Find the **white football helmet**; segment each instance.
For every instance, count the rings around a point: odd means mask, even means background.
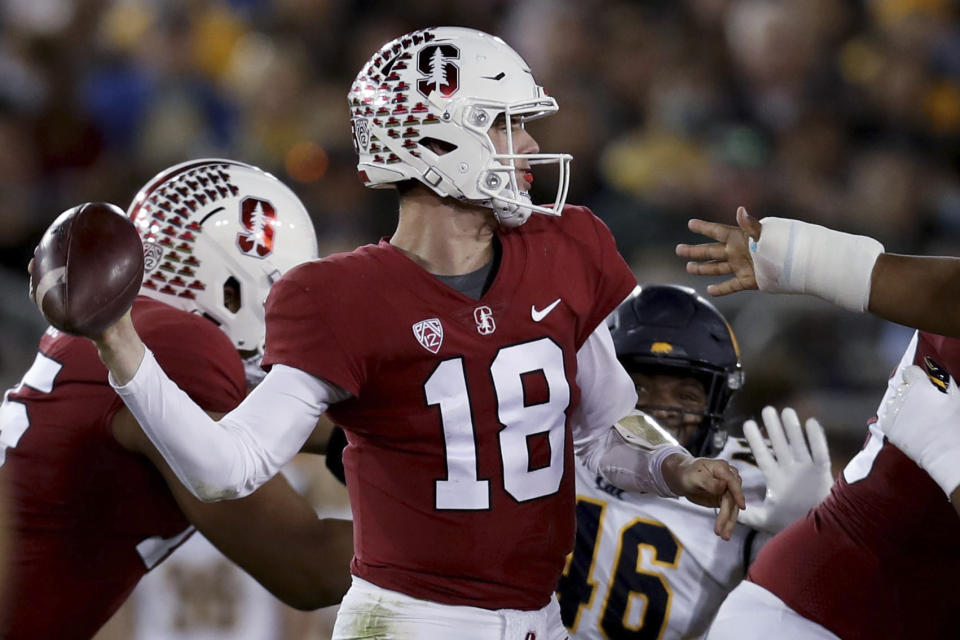
[[[412,178],[425,184],[439,195],[491,207],[499,223],[510,227],[522,225],[532,212],[559,215],[567,196],[570,154],[515,154],[510,131],[515,118],[524,122],[557,112],[557,103],[536,83],[526,62],[501,39],[470,28],[438,27],[416,31],[389,42],[374,54],[358,75],[348,95],[355,146],[359,156],[358,172],[366,187],[383,188]],[[553,207],[532,204],[529,194],[517,185],[516,161],[523,160],[530,165],[556,164],[560,173]],[[500,114],[506,118],[508,147],[505,153],[498,153],[487,131]],[[438,154],[424,143],[435,139],[446,152]]]
[[[217,323],[239,350],[262,352],[265,338],[265,302],[271,286],[290,268],[318,256],[316,235],[309,214],[293,191],[272,175],[250,165],[227,159],[197,159],[168,168],[149,181],[137,194],[127,212],[143,240],[145,264],[141,293],[187,311],[202,314]],[[239,291],[239,308],[234,312],[225,303],[225,286]]]

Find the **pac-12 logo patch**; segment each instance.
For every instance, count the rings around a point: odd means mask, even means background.
[[[369,153],[370,145],[371,138],[369,128],[369,123],[365,117],[356,117],[351,120],[352,129],[354,136],[354,141],[357,153]]]
[[[143,242],[144,260],[144,269],[147,274],[159,267],[163,256],[164,248],[156,242],[151,240],[147,240]]]
[[[442,344],[443,336],[443,328],[439,318],[431,318],[415,323],[412,327],[413,332],[420,345],[432,353],[436,354],[439,350]]]
[[[417,88],[420,93],[428,98],[433,91],[438,91],[447,99],[457,92],[459,85],[459,67],[453,61],[461,58],[458,48],[449,44],[434,44],[424,46],[418,53],[417,62],[417,68],[423,77],[417,81]]]
[[[254,257],[265,258],[273,252],[277,215],[276,210],[270,202],[253,197],[248,197],[241,200],[240,222],[243,229],[237,235],[237,245],[243,253]]]
[[[493,333],[496,329],[496,325],[494,320],[493,313],[490,307],[484,305],[476,308],[474,312],[474,317],[478,332],[482,335],[488,335]]]

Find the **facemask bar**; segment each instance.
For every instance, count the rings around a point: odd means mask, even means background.
[[[485,172],[485,176],[481,179],[478,191],[492,198],[507,204],[526,207],[532,211],[549,215],[560,216],[565,203],[568,191],[570,174],[569,167],[572,156],[568,154],[494,154],[493,159],[499,161],[507,160],[511,164],[500,167],[489,167]],[[533,204],[526,192],[519,189],[516,179],[515,161],[519,159],[528,160],[531,166],[550,164],[556,164],[559,169],[558,183],[553,207]],[[515,198],[508,197],[503,190],[497,191],[488,183],[489,175],[506,174],[498,184],[509,183],[509,188],[512,193],[517,194]]]
[[[526,209],[532,212],[558,216],[562,211],[568,193],[570,173],[569,165],[573,157],[569,154],[555,153],[519,154],[514,152],[512,124],[515,117],[523,124],[529,121],[555,113],[558,108],[554,98],[543,98],[530,101],[517,103],[487,102],[471,102],[468,111],[472,113],[488,110],[503,112],[507,139],[507,153],[495,153],[490,157],[500,165],[485,168],[479,179],[477,190],[499,204]],[[528,160],[530,166],[550,164],[556,164],[559,171],[557,189],[553,208],[533,204],[527,192],[520,190],[517,181],[517,169],[516,160]],[[480,121],[466,116],[464,125],[485,135],[489,142],[489,125],[485,119]],[[507,190],[503,185],[509,185]]]

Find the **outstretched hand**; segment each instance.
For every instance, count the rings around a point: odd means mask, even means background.
[[[833,484],[830,456],[824,430],[816,419],[810,417],[806,422],[806,440],[797,413],[789,407],[782,410],[782,421],[775,408],[767,406],[762,411],[763,422],[773,448],[772,454],[761,436],[758,425],[752,419],[744,423],[743,431],[766,482],[766,496],[761,504],[749,507],[740,514],[739,521],[756,529],[775,534],[805,514],[827,496]]]
[[[680,454],[669,456],[663,464],[663,473],[669,487],[677,494],[699,505],[710,507],[719,507],[714,530],[716,534],[725,540],[729,540],[736,524],[738,511],[746,507],[739,474],[736,468],[722,460],[707,458],[693,458]]]
[[[695,219],[691,219],[688,224],[690,230],[713,239],[717,242],[695,245],[679,244],[676,248],[677,255],[690,260],[686,266],[688,273],[708,276],[729,275],[734,276],[717,284],[712,284],[707,287],[707,293],[717,296],[758,288],[755,272],[749,249],[749,240],[758,241],[763,227],[758,220],[749,215],[744,207],[739,207],[736,214],[737,226],[732,226]]]

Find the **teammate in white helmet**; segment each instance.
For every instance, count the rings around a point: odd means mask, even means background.
[[[182,480],[197,496],[209,500],[244,496],[270,478],[299,449],[325,411],[349,434],[343,462],[355,520],[354,583],[340,607],[334,638],[565,638],[553,592],[574,538],[574,450],[593,469],[623,487],[720,507],[714,530],[727,538],[743,500],[737,473],[726,462],[692,457],[658,430],[632,431],[637,421],[613,427],[637,403],[633,383],[616,360],[604,319],[637,284],[606,226],[586,208],[564,205],[570,156],[541,153],[525,124],[558,109],[517,53],[498,38],[470,29],[443,26],[413,32],[383,45],[361,69],[348,95],[361,179],[369,187],[397,188],[400,198],[398,226],[390,239],[292,269],[272,290],[266,307],[265,379],[238,408],[215,423],[170,383],[126,319],[96,339],[121,395]],[[529,195],[533,169],[543,162],[560,168],[554,205],[534,204]]]
[[[826,440],[817,420],[806,421],[809,449],[795,411],[785,408],[781,416],[770,406],[761,413],[776,456],[770,454],[754,420],[744,424],[745,439],[727,438],[723,413],[744,380],[736,338],[723,316],[690,288],[671,285],[644,285],[620,305],[609,321],[618,359],[634,380],[638,396],[637,408],[654,419],[691,452],[723,460],[739,468],[747,504],[728,542],[709,534],[704,524],[714,518],[713,510],[682,499],[671,501],[626,491],[577,463],[577,540],[558,589],[563,621],[576,639],[647,638],[673,640],[703,636],[725,596],[742,580],[752,559],[770,536],[804,514],[827,495],[833,482]]]
[[[8,488],[17,550],[11,557],[10,605],[0,625],[0,636],[13,640],[38,638],[81,639],[90,638],[123,602],[141,577],[198,529],[278,596],[294,605],[310,609],[337,602],[346,588],[352,534],[349,522],[318,520],[312,508],[281,478],[275,478],[244,501],[205,505],[186,491],[108,384],[108,375],[90,342],[49,328],[40,341],[37,357],[20,384],[5,395],[0,413],[0,477]],[[316,242],[310,218],[295,194],[277,179],[255,167],[230,160],[204,159],[175,166],[158,175],[141,190],[128,211],[143,240],[146,266],[141,293],[132,306],[132,323],[164,368],[198,406],[218,416],[236,406],[246,394],[248,384],[241,355],[256,356],[264,340],[263,302],[273,282],[292,266],[316,258]],[[322,448],[323,432],[313,436]]]

